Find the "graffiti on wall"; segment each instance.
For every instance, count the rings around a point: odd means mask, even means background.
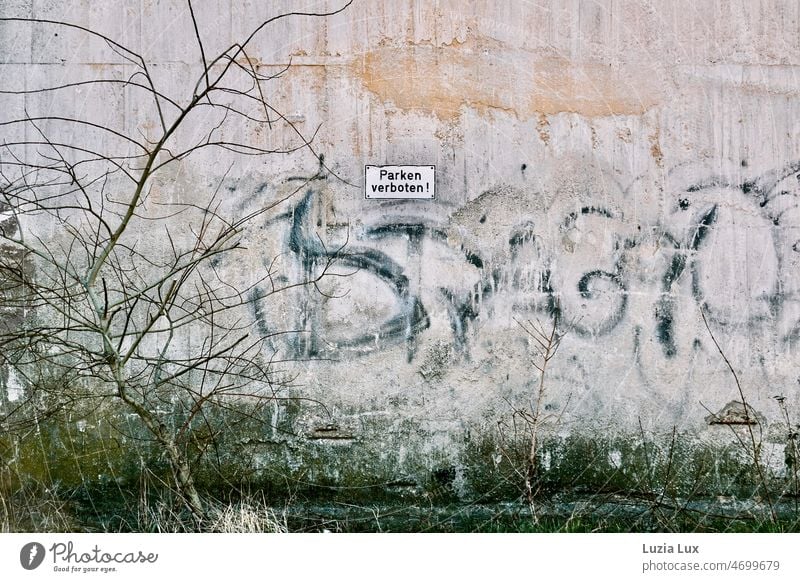
[[[800,335],[800,161],[741,183],[712,178],[692,182],[664,200],[658,221],[641,221],[613,206],[596,201],[518,218],[515,226],[502,233],[502,244],[483,249],[478,237],[463,237],[464,226],[437,222],[425,214],[425,205],[417,202],[418,217],[406,209],[400,219],[383,212],[372,221],[365,220],[346,247],[324,244],[321,230],[326,229],[313,215],[321,194],[312,188],[284,218],[288,249],[299,272],[309,280],[330,260],[360,277],[347,283],[352,288],[360,287],[364,296],[347,300],[345,307],[312,290],[306,293],[297,312],[297,326],[308,333],[298,334],[292,346],[297,354],[311,357],[369,353],[403,345],[409,362],[414,359],[421,338],[428,333],[446,337],[454,352],[469,360],[471,348],[489,321],[502,319],[507,328],[514,327],[513,319],[528,314],[547,315],[559,310],[563,321],[570,321],[576,337],[594,340],[629,330],[637,343],[652,338],[662,359],[674,359],[698,342],[682,331],[694,324],[701,307],[712,322],[735,334],[759,325],[769,327],[779,344],[796,342]],[[261,326],[269,325],[256,301],[255,314]]]

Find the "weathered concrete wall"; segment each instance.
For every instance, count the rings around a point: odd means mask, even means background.
[[[797,410],[800,299],[800,4],[786,1],[721,2],[571,1],[448,2],[356,0],[346,11],[329,19],[291,18],[256,38],[248,53],[260,72],[277,71],[291,59],[291,69],[270,84],[268,99],[308,135],[319,128],[314,145],[331,171],[252,229],[249,262],[228,266],[254,275],[277,256],[290,281],[315,271],[331,251],[348,242],[339,270],[353,275],[326,282],[328,297],[303,289],[284,305],[256,305],[252,314],[257,330],[306,329],[287,345],[275,345],[286,356],[308,359],[299,392],[326,403],[332,415],[308,407],[292,418],[314,447],[338,446],[369,463],[434,467],[458,456],[466,436],[487,433],[528,399],[536,382],[531,342],[515,320],[543,320],[556,305],[570,329],[549,369],[545,402],[564,434],[595,434],[602,431],[686,430],[704,438],[726,428],[708,425],[707,417],[740,396],[702,321],[701,309],[741,379],[751,405],[768,420],[779,418],[773,395],[784,394]],[[2,11],[76,21],[120,39],[155,63],[155,75],[172,89],[193,86],[199,56],[185,4],[179,1],[102,3],[31,1],[7,2]],[[125,76],[126,65],[102,43],[8,24],[0,29],[3,85],[98,73]],[[232,212],[245,212],[291,189],[290,177],[315,175],[318,160],[309,154],[236,165],[225,180]],[[436,164],[437,194],[435,201],[365,201],[363,186],[365,164]],[[216,1],[201,2],[197,13],[210,55],[243,37],[255,21],[281,9],[273,3]],[[162,196],[184,199],[223,176],[230,165],[216,153],[200,154],[191,165],[157,184]],[[130,91],[107,111],[106,122],[147,134],[154,121]],[[259,143],[291,144],[290,127],[242,129]],[[24,103],[29,110],[93,106],[97,101],[54,102],[39,96]]]

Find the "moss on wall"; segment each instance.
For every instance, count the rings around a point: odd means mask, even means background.
[[[524,438],[511,442],[492,431],[467,431],[460,442],[449,441],[433,447],[435,437],[412,419],[362,418],[357,430],[348,430],[346,421],[314,429],[303,407],[294,402],[287,406],[252,409],[244,405],[206,417],[207,431],[198,430],[189,446],[198,485],[208,498],[231,502],[255,493],[278,506],[289,503],[326,508],[392,506],[412,516],[423,508],[470,507],[472,512],[496,503],[522,509],[523,477],[528,444]],[[106,406],[81,413],[74,410],[32,422],[25,429],[0,435],[0,489],[5,500],[55,495],[66,504],[80,528],[115,530],[137,529],[137,512],[172,489],[172,479],[167,463],[135,416]],[[551,509],[578,499],[598,501],[598,508],[610,497],[624,498],[635,504],[714,503],[720,499],[757,500],[764,495],[751,458],[735,437],[708,439],[679,433],[643,439],[642,434],[543,436],[537,454],[536,494]],[[770,481],[769,493],[775,501],[792,492],[791,472],[767,465]],[[412,530],[421,523],[416,517],[408,523]]]

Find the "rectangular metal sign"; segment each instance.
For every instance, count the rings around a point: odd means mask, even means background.
[[[367,165],[365,169],[365,199],[433,199],[435,192],[435,165],[411,165],[371,166]]]

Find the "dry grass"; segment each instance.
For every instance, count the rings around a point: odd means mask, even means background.
[[[280,517],[262,500],[251,500],[234,504],[224,505],[212,508],[209,512],[211,517],[207,526],[208,531],[223,533],[288,533],[288,528],[285,517]]]
[[[130,524],[132,530],[159,533],[211,532],[218,533],[285,533],[289,530],[284,516],[279,518],[263,496],[255,495],[247,496],[236,502],[224,502],[207,498],[205,517],[200,523],[193,516],[187,514],[185,505],[181,502],[175,491],[165,488],[156,488],[160,493],[154,497],[146,494],[152,487],[150,480],[143,478],[137,518],[138,523]]]
[[[67,532],[74,531],[77,525],[71,513],[67,507],[67,503],[55,491],[45,489],[33,491],[20,490],[10,494],[5,490],[0,490],[0,533],[29,532]]]

